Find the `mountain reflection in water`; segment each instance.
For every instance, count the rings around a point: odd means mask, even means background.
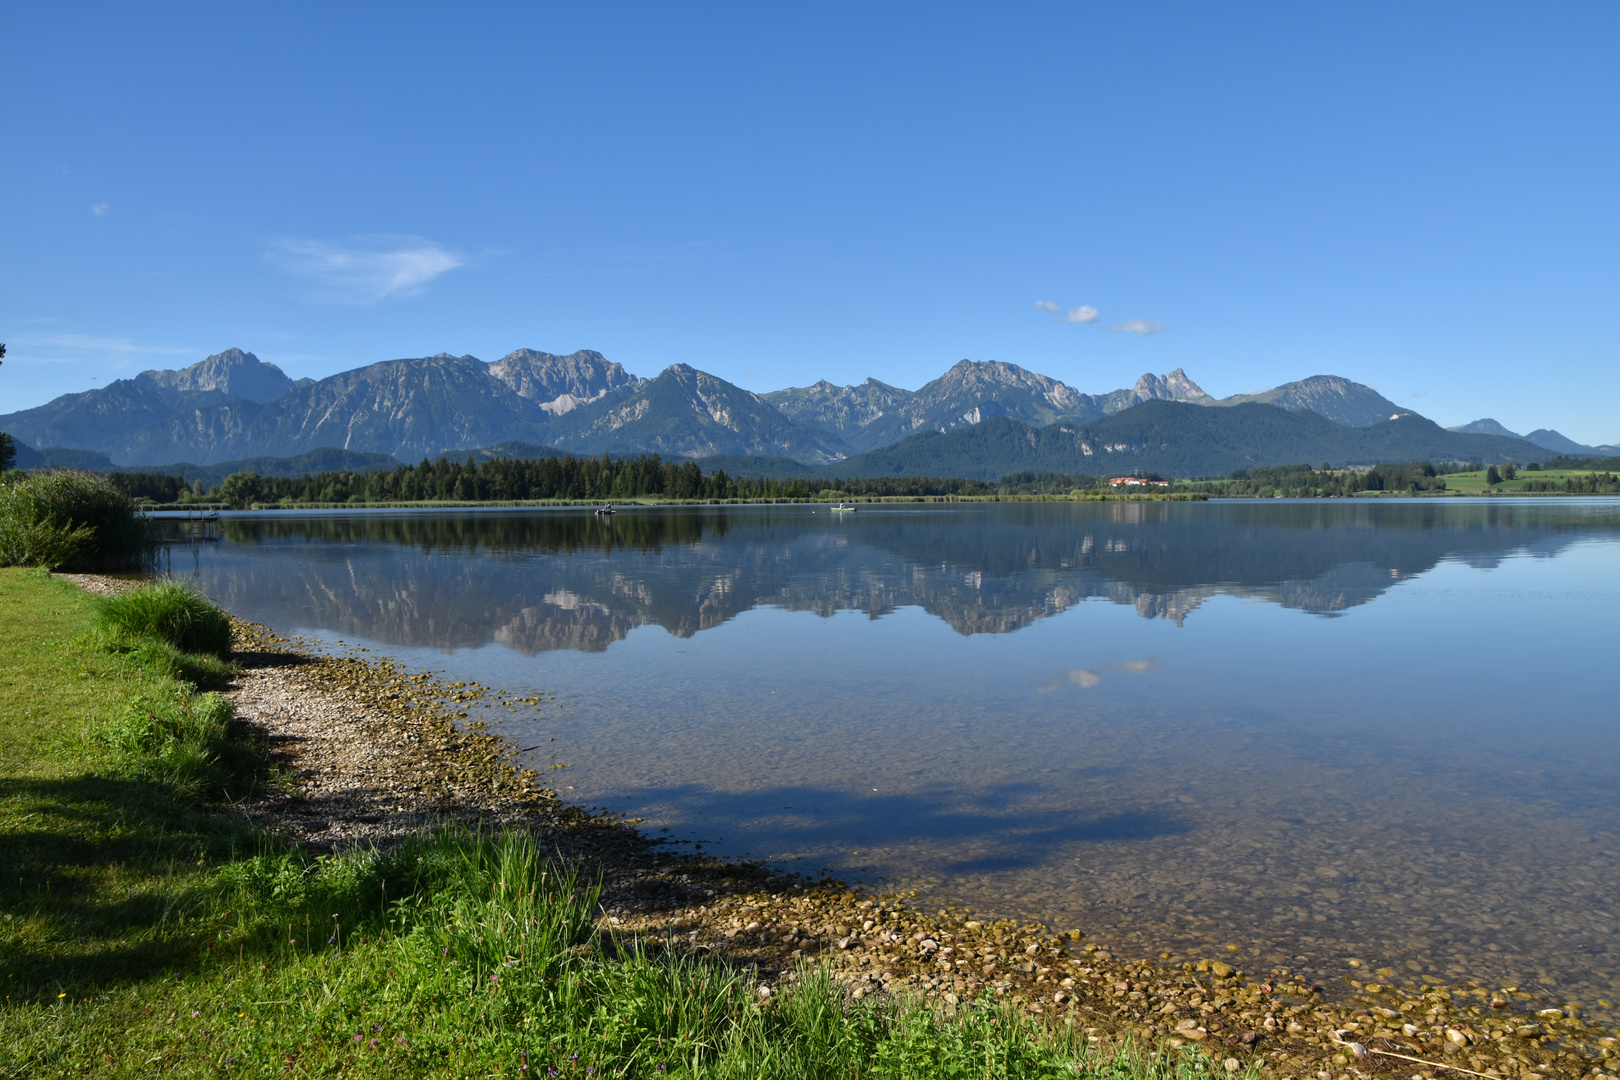
[[[236,517],[224,522],[227,542],[211,588],[232,609],[249,596],[279,624],[314,625],[391,644],[458,650],[495,642],[527,655],[557,649],[600,651],[646,624],[685,638],[762,605],[826,615],[853,609],[876,619],[903,607],[919,607],[964,634],[1013,632],[1092,597],[1132,606],[1144,617],[1183,621],[1210,597],[1221,594],[1260,599],[1319,615],[1333,615],[1378,598],[1399,580],[1426,572],[1448,557],[1487,567],[1514,551],[1552,555],[1593,528],[1591,516],[1564,505],[1460,506],[1453,503],[1013,504],[937,507],[873,506],[844,519],[801,506],[634,510],[605,522],[586,512],[530,511]],[[251,549],[298,549],[299,573],[289,575],[280,561],[253,557]]]

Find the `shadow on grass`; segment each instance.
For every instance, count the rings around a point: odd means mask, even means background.
[[[166,973],[197,952],[201,938],[184,920],[208,869],[264,843],[244,820],[224,814],[203,812],[174,797],[163,785],[86,775],[56,780],[0,779],[0,913],[0,957],[13,997],[54,996],[57,985],[99,986]]]

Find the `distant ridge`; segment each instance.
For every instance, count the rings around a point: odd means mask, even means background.
[[[1261,393],[1233,395],[1214,403],[1225,406],[1254,402],[1275,405],[1293,412],[1313,412],[1341,424],[1353,427],[1369,427],[1390,419],[1399,414],[1411,414],[1411,410],[1402,409],[1369,387],[1338,376],[1319,375],[1283,385]]]
[[[1003,417],[954,432],[916,435],[897,444],[848,459],[834,468],[833,476],[946,476],[986,480],[1021,471],[1102,475],[1146,473],[1188,477],[1222,475],[1239,468],[1288,463],[1374,464],[1382,461],[1468,460],[1529,462],[1538,450],[1522,440],[1448,432],[1426,419],[1409,412],[1365,428],[1350,428],[1308,411],[1293,412],[1254,402],[1219,409],[1156,399],[1085,424],[1066,422],[1035,428]]]
[[[804,425],[817,427],[856,450],[873,449],[920,431],[947,431],[1001,415],[1040,425],[1064,417],[1101,415],[1102,410],[1093,398],[1061,382],[1006,362],[962,360],[939,377],[912,393],[869,379],[859,387],[836,387],[824,380],[809,387],[770,392],[761,396],[786,415]]]
[[[385,471],[400,467],[403,463],[390,455],[349,451],[335,448],[322,448],[290,457],[256,457],[207,465],[179,462],[154,466],[112,467],[109,472],[142,472],[183,477],[189,484],[201,480],[211,486],[234,472],[252,472],[264,477],[293,478],[327,472],[347,472],[364,473]]]
[[[1613,454],[1620,453],[1620,447],[1607,445],[1591,446],[1580,444],[1551,429],[1538,429],[1525,435],[1519,435],[1493,419],[1484,418],[1469,423],[1448,428],[1452,432],[1495,435],[1522,439],[1535,445],[1555,452],[1572,456]]]
[[[704,457],[719,454],[760,454],[789,457],[810,462],[831,462],[846,456],[849,448],[836,438],[796,424],[757,394],[684,364],[674,364],[652,380],[558,419],[549,444],[581,453],[659,453],[665,456]]]
[[[1446,430],[1461,433],[1490,435],[1513,438],[1524,438],[1524,436],[1511,431],[1494,419],[1484,418],[1467,424],[1450,427]]]
[[[588,349],[560,355],[524,347],[492,363],[447,353],[377,362],[318,380],[294,379],[250,353],[234,347],[176,371],[151,371],[0,418],[0,428],[14,435],[22,462],[75,461],[96,467],[159,469],[177,461],[199,470],[240,462],[291,459],[327,448],[409,462],[475,448],[522,445],[543,453],[634,455],[644,453],[699,459],[765,458],[798,462],[814,473],[877,453],[912,454],[915,436],[969,433],[997,420],[1036,430],[1060,425],[1091,427],[1160,404],[1190,408],[1188,434],[1167,433],[1160,458],[1182,472],[1209,473],[1221,462],[1284,463],[1302,459],[1272,457],[1294,443],[1278,441],[1282,416],[1314,417],[1330,424],[1319,443],[1332,449],[1304,457],[1368,461],[1414,443],[1353,436],[1417,414],[1401,409],[1369,387],[1339,376],[1318,375],[1261,392],[1216,400],[1182,370],[1141,376],[1132,387],[1095,395],[1009,362],[963,360],[914,392],[873,379],[842,387],[826,381],[760,395],[689,365],[675,364],[648,380]],[[1508,442],[1474,456],[1512,458],[1533,442],[1536,454],[1595,452],[1544,428],[1521,440],[1498,425],[1488,435]],[[1021,453],[1007,447],[1007,462],[975,464],[974,477],[1024,470]],[[1271,408],[1261,421],[1219,422],[1215,415],[1252,406]]]

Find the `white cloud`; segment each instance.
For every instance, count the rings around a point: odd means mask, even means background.
[[[1107,328],[1111,332],[1131,333],[1145,336],[1157,334],[1163,331],[1164,325],[1160,322],[1140,319],[1127,321]]]
[[[347,246],[314,240],[286,240],[275,245],[269,253],[270,260],[289,273],[303,278],[313,286],[310,300],[344,303],[369,303],[393,297],[414,295],[437,276],[465,264],[464,257],[424,238],[407,236],[362,238]]]
[[[1060,315],[1065,322],[1082,324],[1095,322],[1099,317],[1099,310],[1086,304],[1067,310],[1057,303],[1047,300],[1037,300],[1034,305],[1037,309]]]
[[[98,202],[91,207],[91,212],[97,216],[106,216],[110,209],[110,204],[106,202]]]

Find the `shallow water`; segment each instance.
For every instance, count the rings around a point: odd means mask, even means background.
[[[564,796],[638,817],[675,839],[918,892],[924,904],[1038,918],[1140,954],[1211,955],[1221,947],[1337,980],[1378,970],[1548,988],[1608,1015],[1620,957],[1620,735],[1612,680],[1620,619],[1620,502],[1549,499],[873,506],[840,517],[806,506],[630,510],[605,523],[580,510],[247,515],[225,519],[225,541],[173,557],[229,609],[283,631],[377,650],[452,678],[551,695],[540,707],[490,713],[491,724],[573,766],[560,777]]]

